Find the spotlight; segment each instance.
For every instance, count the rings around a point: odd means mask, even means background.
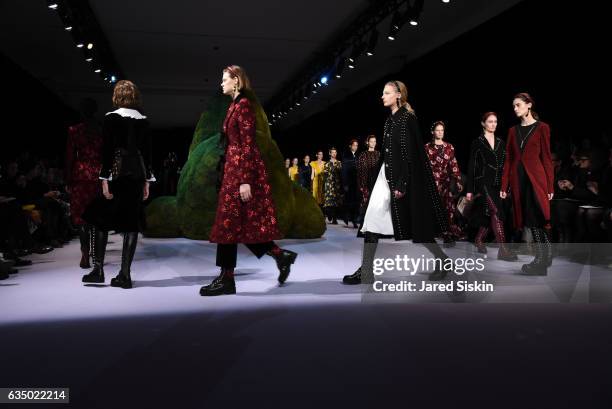
[[[87,62],[92,62],[93,60],[93,58],[91,57],[89,57],[87,58],[86,59]]]
[[[402,20],[402,16],[400,12],[396,11],[393,16],[392,19],[390,27],[388,36],[387,38],[391,41],[395,40],[396,36],[400,29],[403,24]]]
[[[66,27],[65,28],[66,31],[71,31],[72,30],[72,26],[68,26]]]
[[[322,78],[321,76],[320,83],[322,83],[320,84],[327,85],[328,81],[328,77],[327,76],[323,76]]]
[[[419,17],[423,9],[424,4],[424,0],[416,0],[413,5],[408,7],[407,14],[406,14],[410,25],[415,26],[417,26]]]
[[[83,48],[84,46],[84,44],[82,43],[77,43],[76,47],[79,48]]]
[[[442,2],[447,4],[450,3],[450,0],[442,0]]]
[[[101,69],[97,68],[97,69],[93,71],[96,73],[100,73],[101,71]]]
[[[88,43],[87,45],[87,49],[90,50],[93,48],[93,43]]]
[[[58,8],[58,4],[56,3],[50,3],[48,6],[49,9],[56,10]]]
[[[338,79],[342,77],[343,69],[344,71],[345,60],[342,56],[338,61],[335,71],[335,75]]]
[[[415,26],[419,25],[418,24],[418,21],[414,19],[412,19],[409,21],[410,25]]]
[[[379,34],[377,30],[375,29],[374,29],[371,34],[368,43],[366,51],[366,55],[368,56],[372,56],[374,55],[374,51],[376,47],[378,39]]]
[[[362,53],[365,48],[365,44],[362,42],[356,44],[353,48],[353,50],[349,58],[349,63],[348,67],[352,69],[356,67],[356,63],[357,59],[361,56]]]
[[[116,81],[117,80],[115,75],[111,75],[110,81],[111,83],[115,83]]]

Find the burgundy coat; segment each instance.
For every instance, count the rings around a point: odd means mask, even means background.
[[[282,238],[278,225],[275,207],[265,165],[256,142],[256,126],[254,109],[251,102],[244,95],[239,95],[229,107],[223,125],[222,143],[225,147],[223,174],[219,193],[215,220],[210,236],[210,241],[216,243],[230,244],[235,243],[262,243]],[[239,190],[241,184],[250,184],[252,197],[248,202],[243,202],[240,197]]]
[[[519,142],[516,132],[516,127],[510,128],[508,136],[506,150],[506,155],[502,179],[501,191],[507,191],[509,185],[513,203],[514,225],[518,230],[523,227],[521,199],[519,187],[519,180],[517,170],[518,163],[522,161],[523,165],[533,187],[535,194],[547,224],[550,220],[550,205],[547,195],[554,192],[554,173],[551,159],[550,142],[550,128],[545,122],[538,122],[535,129],[529,137],[522,152],[519,146]]]

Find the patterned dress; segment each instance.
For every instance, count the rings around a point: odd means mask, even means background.
[[[380,152],[375,150],[373,151],[368,151],[362,152],[358,158],[357,163],[358,187],[361,193],[362,198],[361,203],[361,212],[365,214],[365,207],[368,201],[370,192],[369,190],[373,187],[377,177],[377,165],[380,159]]]
[[[336,160],[335,162],[329,161],[324,166],[324,207],[340,207],[342,204],[342,174],[341,176],[342,165],[340,161]]]
[[[450,189],[452,179],[461,184],[461,175],[455,155],[454,147],[451,143],[444,142],[440,145],[436,145],[434,142],[430,142],[425,145],[425,150],[430,163],[436,184],[442,203],[448,214],[449,222],[449,230],[443,234],[444,237],[452,240],[463,239],[465,235],[459,226],[456,224],[455,219],[456,206],[453,194]]]
[[[324,202],[324,184],[323,173],[326,162],[324,160],[320,165],[317,161],[309,163],[313,169],[315,173],[313,181],[313,188],[312,190],[313,196],[318,205],[322,205]]]
[[[282,238],[278,225],[275,206],[265,164],[255,138],[256,134],[255,112],[249,99],[240,94],[229,107],[223,125],[222,143],[225,147],[225,154],[221,159],[223,171],[215,220],[210,236],[210,242],[225,244],[243,243],[248,244],[263,243]],[[241,184],[250,184],[252,198],[246,202],[241,201],[239,190]]]
[[[66,151],[65,170],[66,183],[70,188],[70,207],[72,224],[80,225],[85,223],[81,217],[86,207],[97,197],[101,195],[101,184],[99,178],[102,163],[102,146],[103,140],[101,130],[94,126],[89,126],[82,123],[69,127]]]

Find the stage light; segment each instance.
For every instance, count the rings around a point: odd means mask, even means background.
[[[91,50],[93,47],[93,43],[88,43],[87,48],[89,50]]]
[[[320,83],[322,83],[320,84],[327,85],[328,81],[328,77],[327,76],[323,76],[322,78],[321,76]]]
[[[408,11],[407,9],[406,16],[408,21],[411,26],[416,26],[419,24],[418,21],[419,18],[424,6],[424,0],[416,0],[413,5],[409,6]]]
[[[83,48],[84,46],[84,44],[82,43],[77,43],[76,47],[79,48]]]
[[[72,30],[72,26],[68,26],[66,27],[65,28],[66,31],[71,31]]]
[[[110,79],[111,84],[112,83],[116,82],[116,80],[117,80],[115,75],[112,75]]]
[[[95,73],[100,73],[101,71],[101,69],[97,68],[99,69],[94,70]]]
[[[349,68],[354,69],[356,66],[356,62],[363,52],[365,48],[365,44],[362,42],[356,44],[353,48],[353,50],[349,58]]]
[[[91,57],[89,57],[87,58],[86,59],[87,62],[92,62],[93,60],[93,58]]]
[[[392,19],[390,27],[388,36],[387,38],[391,41],[395,40],[398,33],[403,23],[402,20],[402,16],[400,12],[396,11],[393,16]]]
[[[338,61],[335,71],[335,75],[338,79],[342,77],[343,69],[344,71],[345,60],[342,56]]]
[[[58,4],[56,3],[50,3],[48,6],[49,9],[56,10],[58,8]]]
[[[372,56],[374,55],[374,51],[376,47],[379,35],[378,30],[374,29],[371,34],[369,39],[367,48],[366,53],[367,56]]]
[[[450,3],[450,0],[442,0],[443,3]]]

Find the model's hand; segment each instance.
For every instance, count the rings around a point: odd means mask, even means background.
[[[241,185],[240,186],[240,195],[241,199],[245,202],[249,201],[252,197],[251,191],[250,184],[243,184]]]
[[[554,193],[549,193],[548,196],[548,200],[552,200],[554,195]]]
[[[503,191],[500,191],[500,196],[502,199],[506,199],[507,197],[507,193]]]
[[[149,190],[149,182],[147,181],[146,180],[143,189],[143,201],[145,201],[148,199],[150,191]]]
[[[471,193],[467,193],[466,196],[466,200],[468,201],[472,201],[473,197],[473,194]]]
[[[405,195],[405,193],[403,193],[397,190],[394,190],[394,198],[396,199],[400,199],[404,197]]]
[[[102,184],[103,196],[108,200],[114,199],[113,198],[113,194],[109,192],[109,189],[108,180],[102,180]]]

